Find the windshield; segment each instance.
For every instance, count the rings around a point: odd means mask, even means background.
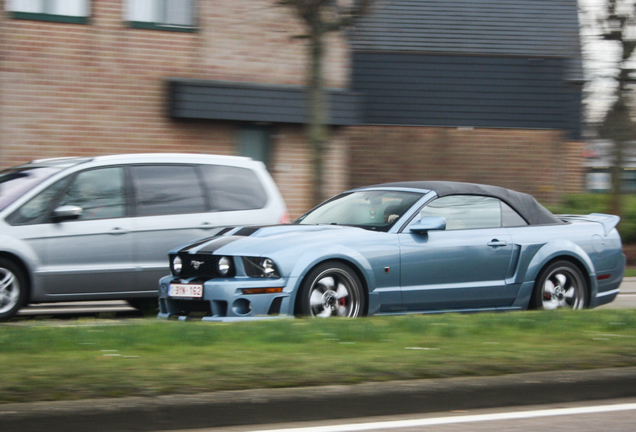
[[[48,167],[18,167],[0,171],[0,210],[2,210],[25,193],[40,183],[54,174],[60,171],[60,168]]]
[[[423,194],[412,192],[386,191],[371,190],[346,193],[339,195],[324,203],[298,219],[293,223],[306,225],[317,224],[350,225],[380,231],[388,231],[399,218],[416,202],[421,198]]]

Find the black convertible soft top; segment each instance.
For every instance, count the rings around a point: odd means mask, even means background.
[[[566,223],[556,217],[548,210],[539,203],[531,195],[495,186],[468,183],[445,181],[412,181],[406,182],[387,183],[368,187],[369,188],[377,188],[388,187],[417,189],[436,192],[439,197],[454,195],[467,195],[490,196],[500,199],[514,209],[531,225],[563,224]]]

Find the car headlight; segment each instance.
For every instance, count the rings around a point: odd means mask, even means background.
[[[262,278],[281,278],[280,273],[276,265],[272,259],[268,258],[262,258],[244,257],[243,260],[246,273],[249,277]]]
[[[172,266],[173,272],[177,275],[179,275],[181,273],[183,266],[181,258],[178,256],[177,256],[173,258],[172,262]]]
[[[224,256],[219,259],[218,264],[218,272],[221,276],[225,276],[229,274],[232,267],[232,262],[230,258]]]

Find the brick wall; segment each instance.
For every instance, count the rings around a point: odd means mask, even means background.
[[[92,15],[88,25],[43,22],[11,19],[3,12],[0,16],[0,168],[39,158],[77,155],[84,156],[128,152],[181,152],[237,154],[235,126],[214,122],[175,122],[166,116],[167,95],[164,80],[168,77],[304,85],[306,67],[304,41],[292,37],[302,33],[302,26],[287,9],[276,5],[276,0],[219,0],[198,2],[198,31],[194,33],[134,29],[127,27],[122,18],[122,0],[92,0],[91,5]],[[291,216],[302,214],[309,207],[302,197],[309,194],[307,175],[308,156],[307,145],[299,127],[279,126],[281,140],[275,148],[274,176],[289,203]],[[332,87],[348,86],[348,53],[342,38],[334,36],[330,39],[325,71],[328,85]],[[340,189],[339,181],[330,180],[330,188]],[[339,178],[339,174],[329,173],[329,179]]]
[[[122,20],[122,0],[92,0],[91,24],[85,25],[16,20],[0,15],[0,168],[38,158],[78,155],[83,156],[128,152],[181,152],[238,154],[235,125],[218,122],[176,122],[166,117],[166,77],[303,85],[306,65],[303,41],[291,37],[302,33],[302,27],[289,11],[276,5],[276,0],[220,0],[199,2],[199,31],[192,33],[131,29]],[[583,178],[580,157],[580,143],[566,141],[560,132],[412,127],[365,126],[335,130],[325,161],[326,197],[353,186],[397,180],[422,179],[452,179],[497,184],[532,193],[548,200],[555,200],[560,193],[580,189]],[[310,149],[301,126],[275,125],[271,171],[287,202],[292,219],[309,209],[311,184]],[[349,86],[349,55],[343,39],[331,37],[325,71],[329,87]]]
[[[349,182],[352,187],[392,181],[425,180],[441,180],[462,181],[497,185],[529,193],[544,203],[556,203],[564,193],[581,191],[583,184],[582,143],[567,141],[561,131],[536,130],[415,127],[361,126],[348,130],[350,171]]]
[[[275,158],[271,163],[270,171],[278,185],[286,201],[291,218],[293,219],[301,215],[311,208],[311,195],[313,176],[312,167],[310,163],[312,153],[305,137],[305,129],[301,126],[286,126],[279,128],[272,138]],[[324,196],[329,197],[348,189],[347,160],[347,137],[344,129],[340,130],[336,129],[333,133],[332,137],[324,157]]]

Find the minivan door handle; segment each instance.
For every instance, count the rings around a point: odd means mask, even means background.
[[[487,243],[488,246],[493,247],[502,247],[507,246],[507,242],[503,241],[499,241],[498,239],[494,239]]]
[[[207,230],[212,228],[215,226],[212,223],[208,222],[203,222],[200,228],[203,229]]]
[[[129,231],[120,227],[113,227],[109,233],[109,234],[114,235],[121,235],[129,233]]]

